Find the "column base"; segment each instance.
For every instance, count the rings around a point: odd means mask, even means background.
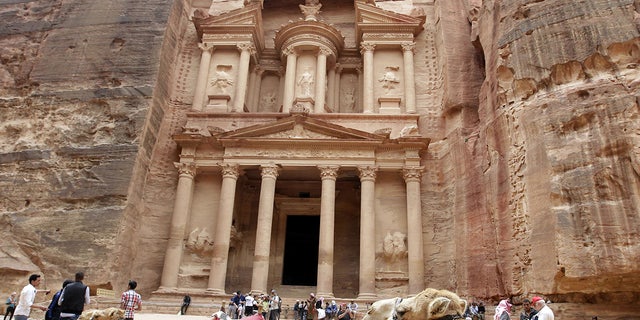
[[[362,293],[358,295],[357,299],[368,300],[376,299],[377,297],[378,296],[374,293]]]
[[[226,294],[224,290],[225,289],[221,289],[207,288],[205,292],[209,294],[218,295],[226,295]]]
[[[335,298],[334,294],[332,293],[328,293],[318,292],[317,294],[316,292],[316,297],[322,297],[326,299],[331,299]]]

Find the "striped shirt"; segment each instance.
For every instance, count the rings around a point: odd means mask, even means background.
[[[125,311],[125,318],[134,318],[134,309],[139,309],[141,306],[141,296],[133,290],[129,290],[122,293],[121,300],[121,306]]]

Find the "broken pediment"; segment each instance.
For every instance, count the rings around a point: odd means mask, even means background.
[[[240,139],[245,140],[276,140],[289,139],[312,140],[337,140],[364,141],[383,141],[387,138],[383,135],[370,133],[330,123],[322,120],[316,119],[303,115],[293,115],[270,123],[257,125],[243,128],[221,134],[217,137],[217,141],[234,140]]]
[[[364,33],[376,33],[380,34],[385,33],[402,33],[416,35],[423,30],[423,25],[425,22],[425,16],[419,16],[415,17],[386,10],[379,8],[374,5],[363,3],[356,3],[356,27],[357,41],[360,42]]]
[[[260,3],[255,2],[246,5],[246,6],[238,9],[223,13],[217,16],[203,15],[205,16],[194,15],[193,20],[199,39],[204,40],[207,38],[226,37],[231,39],[235,36],[247,35],[251,35],[255,44],[258,49],[264,48],[264,40],[262,26],[262,9]]]

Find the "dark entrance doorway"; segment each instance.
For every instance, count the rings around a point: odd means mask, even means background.
[[[283,285],[317,286],[317,273],[320,217],[307,215],[287,215],[285,243],[282,280]]]

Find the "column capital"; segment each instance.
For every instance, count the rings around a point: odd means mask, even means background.
[[[261,76],[265,71],[265,69],[259,65],[255,65],[257,66],[254,66],[253,71],[256,75]]]
[[[248,51],[251,55],[255,54],[256,50],[255,46],[253,44],[246,42],[247,43],[244,42],[240,43],[239,43],[236,45],[239,50],[242,51]]]
[[[213,51],[214,47],[211,45],[207,43],[201,43],[203,42],[199,43],[198,44],[198,48],[202,50],[203,51],[209,51],[211,53]]]
[[[322,55],[329,56],[333,53],[329,48],[323,47],[319,47],[318,55]]]
[[[374,50],[376,46],[375,44],[367,42],[363,42],[360,47],[361,48],[361,52],[363,55],[365,51],[374,51]]]
[[[261,175],[263,179],[266,178],[272,178],[276,179],[278,177],[279,173],[279,166],[274,164],[269,164],[267,165],[261,165]]]
[[[358,166],[357,168],[359,172],[359,176],[361,181],[375,181],[375,180],[377,176],[378,167],[376,166]]]
[[[336,180],[337,176],[340,166],[336,166],[326,165],[327,166],[319,165],[321,166],[317,166],[320,171],[321,179],[323,180],[327,179]]]
[[[239,167],[237,164],[222,163],[218,165],[220,166],[222,170],[222,174],[223,178],[227,178],[227,177],[231,178],[236,179],[239,177],[240,172]]]
[[[341,74],[344,68],[340,63],[336,63],[334,69],[335,67],[335,71],[337,74]]]
[[[404,167],[402,172],[405,180],[405,182],[416,181],[420,181],[424,167],[422,166],[417,166],[415,167]]]
[[[187,176],[191,178],[195,177],[196,171],[196,167],[195,163],[191,162],[187,163],[178,162],[174,162],[174,165],[178,170],[180,176]]]
[[[290,46],[282,50],[283,54],[288,56],[292,55],[296,55],[296,56],[298,55],[297,51],[292,47]]]
[[[415,49],[416,43],[414,42],[406,42],[401,44],[402,50],[405,52],[410,51],[413,53]]]

